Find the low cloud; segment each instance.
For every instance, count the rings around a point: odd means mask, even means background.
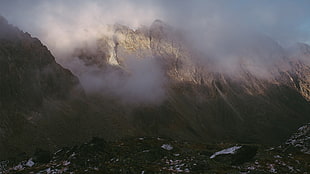
[[[156,59],[152,57],[142,58],[144,59],[128,56],[125,62],[126,66],[125,71],[119,67],[109,66],[104,69],[100,68],[96,65],[92,65],[86,66],[84,62],[77,58],[69,64],[69,68],[79,77],[81,83],[85,89],[89,94],[94,94],[111,95],[120,98],[123,102],[139,103],[141,102],[149,104],[154,104],[159,103],[165,99],[166,91],[166,78],[164,72],[161,68],[160,62]]]

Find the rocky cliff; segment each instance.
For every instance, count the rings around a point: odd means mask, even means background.
[[[97,51],[88,56],[81,54],[77,56],[87,64],[99,67],[98,71],[104,72],[112,66],[130,77],[131,72],[128,68],[128,59],[133,57],[137,59],[153,59],[158,62],[167,79],[163,85],[166,97],[164,101],[155,105],[141,105],[132,109],[127,113],[138,135],[158,135],[176,138],[203,141],[221,141],[225,140],[234,141],[252,142],[275,143],[285,139],[292,131],[302,124],[309,121],[309,82],[308,73],[310,69],[308,63],[307,44],[299,45],[295,51],[288,51],[267,36],[257,35],[236,53],[236,57],[231,63],[229,59],[217,59],[194,48],[181,31],[177,30],[161,21],[157,20],[149,27],[144,26],[135,30],[125,26],[117,24],[109,27],[109,34],[99,37],[97,41]],[[72,71],[76,74],[81,73]]]

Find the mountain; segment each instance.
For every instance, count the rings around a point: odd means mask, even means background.
[[[56,62],[54,57],[48,49],[39,40],[11,25],[2,17],[0,19],[0,160],[34,153],[38,149],[48,150],[52,151],[60,147],[77,144],[86,141],[94,136],[104,137],[106,139],[116,139],[120,137],[132,135],[128,124],[117,123],[115,120],[126,120],[119,114],[114,112],[114,101],[108,97],[103,99],[95,96],[86,96],[85,92],[76,76],[72,74],[70,70],[64,68]],[[118,126],[127,131],[118,131]],[[107,117],[111,115],[114,117]]]
[[[151,96],[157,93],[159,88],[163,90],[165,98],[161,96],[162,101],[152,104],[140,104],[138,108],[133,104],[127,104],[117,107],[119,112],[123,112],[134,127],[135,135],[146,136],[162,136],[177,139],[211,142],[226,141],[270,143],[278,143],[285,140],[293,131],[301,125],[308,122],[310,118],[309,91],[309,56],[306,44],[299,44],[295,49],[286,49],[270,38],[264,35],[254,34],[250,40],[240,41],[224,54],[228,57],[221,57],[204,52],[196,48],[194,44],[185,37],[186,33],[179,31],[157,19],[150,27],[144,26],[135,30],[123,25],[117,24],[109,27],[109,34],[98,36],[96,51],[89,51],[84,48],[78,48],[75,55],[80,61],[84,62],[83,72],[72,68],[73,73],[79,77],[83,86],[87,86],[89,77],[85,71],[96,69],[96,74],[103,73],[98,78],[103,80],[101,88],[86,90],[86,92],[101,94],[104,98],[107,93],[113,93],[119,97],[119,91],[114,87],[112,91],[107,83],[113,83],[106,76],[113,76],[113,79],[141,79],[142,83],[134,87],[143,91],[144,77],[156,81],[155,87],[152,91],[145,94]],[[152,61],[156,69],[164,74],[159,80],[147,74],[152,71],[154,67],[148,67],[149,71],[138,71],[142,76],[135,75],[132,63]],[[128,98],[137,101],[139,96],[135,95],[135,91],[125,91]],[[126,83],[115,83],[120,84],[126,87]]]
[[[215,143],[219,142],[277,144],[283,142],[300,126],[310,121],[309,86],[310,81],[309,76],[310,68],[308,62],[307,45],[300,44],[290,49],[285,49],[267,36],[256,35],[251,42],[241,43],[239,47],[228,52],[234,55],[231,59],[206,52],[197,48],[185,35],[184,31],[179,31],[159,20],[154,21],[152,25],[139,28],[135,30],[120,24],[108,26],[108,33],[98,36],[95,48],[84,47],[76,48],[71,57],[65,64],[70,70],[64,68],[56,62],[50,51],[39,40],[9,24],[5,19],[0,18],[0,135],[0,157],[4,159],[22,154],[31,154],[35,151],[48,150],[52,152],[62,147],[74,145],[85,142],[95,136],[103,138],[108,141],[113,141],[135,137],[166,137],[174,140]]]
[[[45,125],[57,118],[59,124],[66,122],[62,117],[70,115],[73,118],[77,118],[81,109],[73,109],[80,98],[83,98],[84,92],[79,83],[79,80],[68,70],[57,64],[54,58],[48,49],[37,38],[33,38],[27,33],[23,32],[9,24],[2,16],[0,19],[0,111],[0,153],[1,159],[16,154],[33,150],[36,147],[46,148],[55,144],[53,141],[61,142],[58,134],[58,138],[52,137],[51,132],[57,132],[50,129],[66,129],[62,125]],[[70,122],[72,126],[69,130],[76,126],[76,122]]]

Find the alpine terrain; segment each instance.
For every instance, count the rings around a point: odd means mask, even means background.
[[[310,114],[310,46],[304,43],[298,43],[286,49],[269,37],[263,34],[251,33],[251,40],[239,40],[238,46],[222,47],[228,52],[217,55],[202,49],[187,36],[185,31],[179,30],[160,20],[156,20],[149,26],[144,26],[134,29],[122,24],[107,25],[91,45],[82,44],[77,47],[64,59],[55,58],[46,46],[38,39],[9,24],[4,18],[0,16],[0,160],[0,173],[149,173],[159,172],[168,173],[190,172],[203,173],[309,173],[309,128]]]

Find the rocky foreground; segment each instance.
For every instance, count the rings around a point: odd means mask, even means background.
[[[277,147],[271,147],[254,144],[207,144],[176,141],[169,139],[150,137],[135,138],[114,142],[107,142],[99,138],[94,138],[87,143],[77,146],[63,148],[53,153],[47,151],[39,150],[31,157],[24,157],[24,160],[17,159],[13,159],[1,162],[0,174],[17,173],[36,173],[40,174],[77,173],[179,173],[238,173],[243,174],[252,173],[302,173],[307,174],[310,170],[310,161],[309,144],[310,123],[300,128],[295,134],[290,137],[288,141]]]

